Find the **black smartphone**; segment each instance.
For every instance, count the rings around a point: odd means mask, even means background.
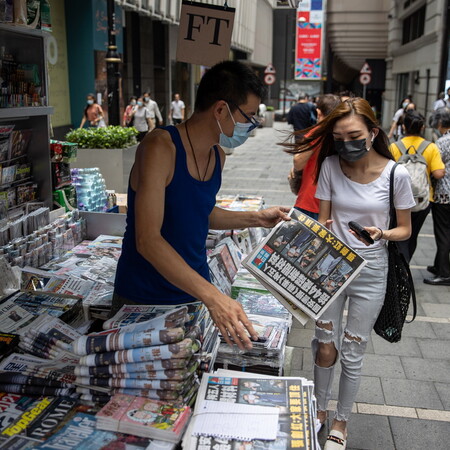
[[[374,242],[369,233],[358,223],[354,221],[349,221],[348,224],[349,228],[353,231],[361,238],[365,241],[370,244],[373,244]]]

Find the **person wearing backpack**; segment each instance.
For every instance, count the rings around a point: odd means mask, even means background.
[[[430,176],[436,179],[444,178],[445,172],[445,166],[442,160],[440,152],[437,146],[433,143],[426,141],[421,135],[424,129],[425,123],[425,118],[419,113],[415,111],[410,111],[405,114],[403,124],[403,129],[404,137],[391,145],[390,148],[395,160],[406,168],[410,175],[413,194],[417,205],[411,209],[412,234],[408,240],[399,242],[399,247],[408,262],[410,262],[417,246],[417,238],[425,220],[431,208],[430,202],[433,198],[433,191]]]

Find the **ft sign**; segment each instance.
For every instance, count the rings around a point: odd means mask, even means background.
[[[187,1],[183,1],[180,16],[180,21],[177,48],[177,61],[207,66],[210,67],[221,61],[229,59],[229,54],[231,43],[231,39],[234,21],[235,9],[228,7],[211,5],[195,2]]]

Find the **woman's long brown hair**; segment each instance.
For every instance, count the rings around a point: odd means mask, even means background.
[[[368,102],[364,99],[356,97],[342,102],[327,116],[322,121],[315,125],[304,130],[297,131],[292,135],[298,138],[293,142],[287,142],[283,144],[286,152],[294,155],[303,152],[313,150],[319,151],[317,162],[316,175],[316,182],[317,182],[321,166],[324,160],[329,156],[336,154],[334,146],[333,130],[336,122],[352,114],[358,115],[365,123],[369,131],[376,128],[380,131],[375,138],[372,145],[375,151],[381,155],[389,159],[394,159],[389,149],[389,140],[385,132],[379,127],[374,113]]]

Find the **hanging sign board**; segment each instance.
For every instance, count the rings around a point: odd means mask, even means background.
[[[231,39],[234,21],[235,9],[230,7],[211,5],[195,2],[187,1],[183,1],[181,10],[176,59],[179,61],[194,64],[202,65],[210,67],[221,61],[229,59],[229,54],[231,43]]]

